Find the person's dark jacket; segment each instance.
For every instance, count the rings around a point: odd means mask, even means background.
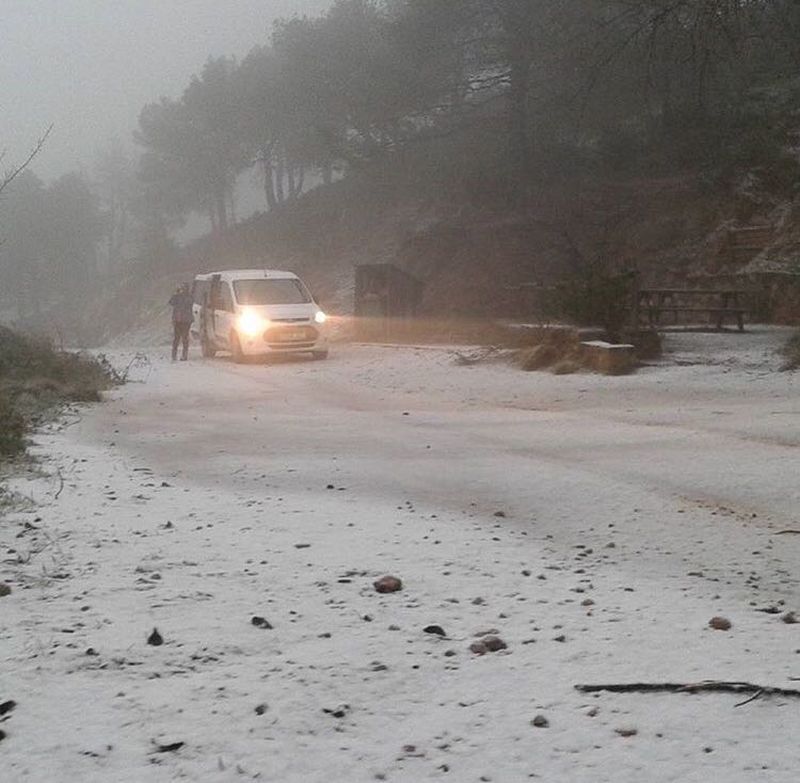
[[[172,308],[172,319],[173,323],[180,323],[184,324],[191,323],[193,319],[193,313],[192,309],[193,301],[190,293],[182,291],[178,291],[169,299],[169,304]]]

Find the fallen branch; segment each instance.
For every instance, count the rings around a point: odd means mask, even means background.
[[[579,691],[585,693],[594,693],[604,691],[619,693],[642,693],[661,692],[680,693],[721,692],[741,694],[755,694],[754,697],[773,695],[800,698],[800,690],[758,685],[745,682],[703,681],[696,683],[631,683],[601,684],[597,685],[587,684],[579,684],[574,687]]]
[[[738,707],[743,706],[759,698],[763,693],[763,689],[759,689],[756,693],[744,700],[735,704],[734,707]]]
[[[57,469],[57,473],[59,481],[59,486],[54,496],[54,500],[58,499],[64,488],[64,479],[62,473],[60,469]]]
[[[795,534],[800,535],[800,529],[786,529],[784,530],[779,531],[774,535],[780,535]]]

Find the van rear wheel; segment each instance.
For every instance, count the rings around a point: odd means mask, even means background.
[[[230,345],[232,358],[235,363],[240,364],[245,362],[246,358],[242,350],[241,343],[237,333],[232,331],[230,338]]]
[[[204,358],[214,358],[216,355],[216,350],[211,344],[209,340],[204,336],[201,340],[201,353]]]

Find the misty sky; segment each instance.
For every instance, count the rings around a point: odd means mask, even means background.
[[[77,168],[91,169],[96,153],[114,136],[128,143],[142,105],[163,95],[178,97],[192,75],[200,70],[208,56],[229,55],[243,56],[253,45],[266,42],[273,18],[298,14],[314,15],[331,5],[331,0],[0,0],[0,149],[8,150],[2,169],[22,158],[44,128],[54,122],[53,136],[34,165],[35,172],[47,179]]]

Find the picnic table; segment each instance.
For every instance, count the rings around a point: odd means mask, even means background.
[[[744,317],[747,312],[744,302],[747,292],[742,290],[729,288],[707,289],[663,288],[640,288],[636,293],[637,323],[645,316],[651,327],[661,326],[662,315],[671,313],[677,325],[680,314],[691,313],[704,313],[714,318],[717,329],[722,329],[726,317],[734,318],[740,332],[744,330]]]

